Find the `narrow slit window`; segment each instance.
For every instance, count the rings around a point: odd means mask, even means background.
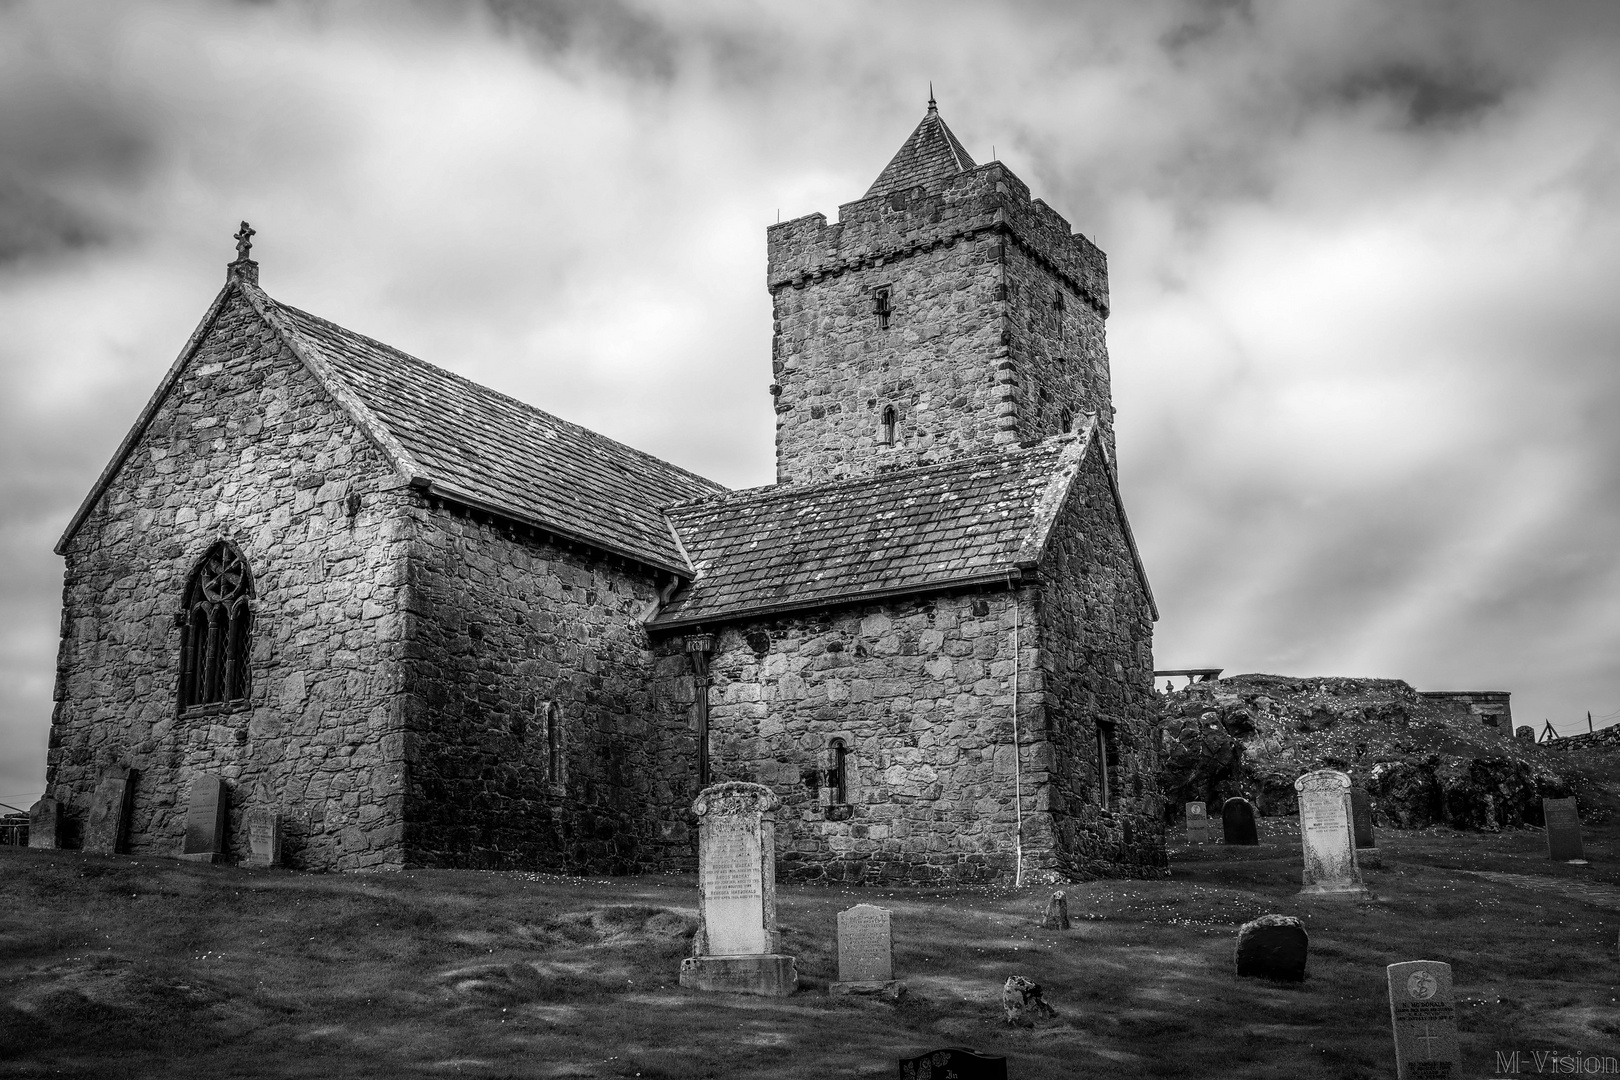
[[[828,783],[831,804],[840,806],[848,803],[847,748],[843,738],[834,738],[830,744],[832,762],[829,771]]]
[[[1097,749],[1099,805],[1105,809],[1112,810],[1116,808],[1118,758],[1117,745],[1114,728],[1111,724],[1101,722],[1097,723]]]
[[[558,703],[552,702],[547,707],[545,724],[547,748],[547,780],[554,783],[560,781],[561,771],[561,711]]]
[[[885,286],[874,290],[874,313],[877,317],[879,329],[889,329],[892,311],[892,300],[890,287]]]
[[[1063,408],[1060,414],[1060,429],[1063,434],[1071,433],[1074,429],[1074,419],[1072,410],[1068,408]]]
[[[893,406],[886,406],[882,414],[879,437],[883,446],[894,446],[896,442],[897,426],[897,420],[896,411]]]

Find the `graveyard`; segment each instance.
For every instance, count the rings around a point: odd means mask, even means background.
[[[1451,965],[1463,1076],[1552,1075],[1620,1057],[1620,880],[1613,823],[1584,824],[1585,866],[1551,861],[1542,830],[1379,829],[1379,865],[1360,869],[1371,898],[1302,896],[1299,818],[1259,818],[1256,846],[1223,845],[1217,809],[1213,843],[1191,844],[1173,830],[1167,881],[1100,880],[1063,885],[1070,928],[1043,928],[1053,886],[928,889],[776,885],[775,947],[795,959],[797,988],[782,996],[706,992],[680,985],[699,919],[696,875],[588,878],[530,873],[414,870],[391,874],[321,874],[170,859],[0,847],[0,1074],[14,1076],[894,1077],[897,1060],[950,1044],[1006,1057],[1009,1077],[1395,1077],[1386,966],[1425,959]],[[839,915],[863,903],[888,910],[897,994],[829,993],[839,976]],[[1310,939],[1303,982],[1235,976],[1234,945],[1240,925],[1265,915],[1297,916]],[[1015,1028],[1003,1018],[1003,985],[1014,975],[1038,984],[1055,1015]]]

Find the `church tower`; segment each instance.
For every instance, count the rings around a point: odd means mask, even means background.
[[[1111,454],[1113,438],[1105,322],[1108,313],[1107,258],[1000,162],[977,165],[945,123],[931,97],[924,118],[861,199],[840,206],[836,225],[819,212],[768,228],[768,286],[775,310],[772,356],[777,422],[777,481],[798,483],[857,476],[1029,443],[1067,431],[1094,414]]]

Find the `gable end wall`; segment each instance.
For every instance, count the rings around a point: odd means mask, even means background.
[[[285,856],[293,866],[345,869],[393,866],[401,863],[403,746],[396,717],[403,622],[394,597],[405,566],[397,522],[405,494],[376,449],[239,295],[227,303],[86,520],[66,545],[62,627],[46,780],[75,830],[83,824],[101,770],[120,761],[138,770],[129,840],[136,854],[173,855],[180,851],[191,782],[201,774],[221,775],[231,793],[229,858],[248,854],[245,823],[261,783],[282,815]],[[248,704],[238,710],[175,714],[181,633],[175,622],[194,563],[220,538],[236,543],[252,568],[255,594]]]

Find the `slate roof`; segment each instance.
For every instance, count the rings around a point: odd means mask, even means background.
[[[696,579],[676,593],[652,621],[653,626],[685,625],[869,597],[924,592],[976,582],[1006,581],[1010,575],[1033,568],[1088,445],[1087,436],[1053,438],[1030,448],[825,484],[755,489],[673,507],[667,511],[697,572]]]
[[[559,531],[656,565],[684,570],[686,563],[662,513],[663,505],[726,491],[722,486],[323,319],[260,295],[275,311],[290,345],[315,360],[362,404],[367,417],[402,454],[405,470],[416,480]]]
[[[927,114],[882,171],[862,198],[868,198],[897,190],[918,186],[933,187],[962,172],[975,168],[976,164],[939,115],[934,103],[930,101]]]

